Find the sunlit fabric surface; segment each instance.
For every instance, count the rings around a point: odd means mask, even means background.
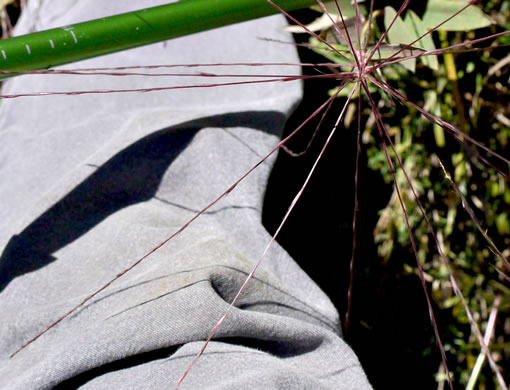
[[[143,93],[129,93],[58,96],[4,100],[0,107],[0,283],[0,389],[91,388],[167,389],[175,386],[271,239],[261,223],[262,198],[274,158],[268,159],[233,192],[168,244],[12,359],[8,355],[166,238],[231,185],[277,144],[286,119],[302,96],[299,82]],[[370,386],[356,357],[340,336],[339,316],[330,301],[277,243],[269,251],[252,282],[181,388],[364,389]],[[291,39],[277,27],[284,25],[284,17],[272,17],[66,66],[72,68],[158,64],[258,62],[299,62],[293,46],[272,44],[257,38]],[[31,1],[17,26],[17,35],[160,4],[168,1]],[[206,78],[181,78],[31,75],[13,79],[4,84],[3,93],[127,89],[212,82]],[[210,72],[299,74],[299,67],[233,67],[206,69]]]

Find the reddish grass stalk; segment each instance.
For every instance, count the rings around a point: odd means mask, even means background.
[[[335,99],[331,99],[328,104],[321,117],[320,120],[310,138],[304,150],[300,152],[295,152],[289,149],[286,145],[282,145],[282,149],[292,157],[299,157],[303,155],[308,151],[314,140],[322,124],[333,104],[334,100]]]
[[[441,23],[436,26],[422,35],[412,42],[404,46],[387,59],[383,60],[378,66],[382,66],[396,57],[402,52],[412,47],[413,45],[440,28],[442,26],[460,14],[468,8],[477,2],[477,0],[472,0],[471,2],[448,18]],[[391,27],[400,14],[398,12],[396,16],[387,30],[386,33],[391,29]],[[413,56],[405,57],[408,59]],[[375,52],[375,49],[372,54],[372,56]],[[382,39],[379,41],[382,42]]]
[[[290,134],[282,140],[262,159],[243,175],[223,193],[219,195],[216,199],[197,213],[180,228],[174,233],[167,238],[134,262],[134,263],[91,294],[49,326],[25,343],[9,356],[12,358],[21,351],[39,338],[92,299],[107,288],[112,284],[141,263],[151,255],[170,241],[184,230],[199,217],[225,197],[240,183],[268,158],[278,150],[291,138],[305,126],[310,121],[326,107],[337,96],[335,95],[330,98],[318,108],[299,126]]]
[[[390,64],[400,63],[407,60],[431,55],[452,54],[460,54],[468,52],[494,48],[495,47],[470,49],[459,51],[453,51],[455,49],[468,46],[499,37],[510,34],[510,30],[493,34],[481,38],[460,43],[442,48],[420,52],[419,53],[399,58],[394,58],[404,50],[408,49],[412,45],[406,45],[387,59],[384,60],[378,64],[372,66],[371,68],[377,69]],[[432,32],[434,30],[431,30],[419,38],[419,40],[426,36],[427,34]],[[415,44],[418,41],[414,41]]]
[[[467,140],[472,144],[484,150],[489,154],[505,163],[510,165],[510,160],[495,152],[481,143],[477,141],[454,126],[447,122],[426,111],[422,108],[408,99],[397,90],[393,88],[386,83],[376,80],[370,76],[366,76],[370,81],[392,95],[418,111],[425,117],[431,121],[439,125],[452,134],[460,141]]]
[[[316,159],[305,180],[292,202],[273,236],[266,246],[261,256],[244,282],[226,311],[214,327],[202,348],[192,361],[182,376],[177,383],[175,387],[176,390],[178,389],[191,370],[202,355],[212,339],[216,334],[229,314],[241,295],[244,291],[262,262],[267,252],[275,241],[288,218],[304,191],[319,162],[337,129],[345,114],[348,105],[358,88],[358,84],[356,84],[346,102],[335,124]],[[325,104],[329,102],[330,99],[335,99],[341,91],[341,88],[331,98],[327,100]]]
[[[379,113],[377,107],[370,94],[368,86],[365,80],[362,84],[371,106],[376,119],[376,124],[383,143],[383,147],[390,172],[392,176],[399,202],[401,207],[414,254],[419,272],[421,284],[425,295],[431,321],[440,350],[442,359],[446,372],[450,388],[454,389],[446,359],[443,343],[442,343],[427,287],[422,266],[419,259],[415,239],[409,221],[407,212],[399,188],[393,163],[388,150],[387,142],[389,142],[396,157],[399,165],[404,173],[409,184],[414,194],[415,194],[414,188],[409,178],[387,131]],[[415,199],[418,203],[418,199],[415,195]],[[422,215],[426,218],[424,211]],[[434,238],[436,233],[432,232]]]
[[[16,94],[0,95],[0,98],[38,97],[42,96],[63,95],[75,95],[96,94],[115,93],[138,92],[150,92],[174,90],[200,88],[206,88],[232,86],[251,84],[259,84],[277,82],[284,82],[300,80],[311,78],[325,79],[328,78],[334,78],[334,75],[319,75],[315,76],[294,76],[278,78],[274,78],[266,80],[258,80],[234,82],[218,83],[205,84],[186,86],[151,87],[149,88],[122,89],[112,90],[92,90],[70,91],[57,91],[45,92],[23,93]]]
[[[396,20],[397,20],[407,7],[409,3],[409,0],[405,0],[399,10],[396,14],[394,18],[386,30],[382,35],[376,44],[373,48],[371,53],[368,56],[366,62],[369,63],[377,51],[383,43]]]
[[[341,34],[348,42],[349,47],[354,58],[358,69],[360,68],[360,63],[357,52],[354,47],[351,40],[345,21],[342,13],[338,4],[337,2],[336,5],[344,28],[345,34]],[[333,24],[336,30],[340,32],[342,30],[332,19],[323,3],[319,0],[317,0],[318,3],[325,13],[327,13],[330,18],[333,22]]]
[[[317,0],[319,6],[327,16],[330,20],[332,23],[333,27],[344,40],[347,41],[349,38],[346,36],[347,32],[347,28],[345,31],[341,29],[328,12],[327,9],[323,3],[319,0]],[[340,11],[340,15],[342,15],[341,13]]]
[[[99,74],[110,75],[118,75],[114,71],[143,69],[194,68],[217,67],[254,67],[277,66],[310,67],[318,68],[323,67],[339,67],[345,65],[340,65],[328,63],[273,63],[269,62],[261,63],[228,63],[188,64],[169,64],[145,65],[109,67],[89,68],[79,68],[53,69],[22,71],[18,71],[0,70],[0,74],[15,75],[21,75],[28,74],[32,75],[39,74],[76,74],[95,75]],[[267,75],[256,75],[250,74],[245,77],[257,76],[262,77]],[[200,76],[202,73],[187,74],[195,76]],[[140,75],[155,75],[153,72]],[[134,73],[126,73],[126,75],[130,75]],[[180,74],[174,74],[177,76],[186,74]],[[107,72],[105,73],[96,73],[98,72]],[[228,77],[232,76],[230,73]]]
[[[362,97],[360,93],[358,100],[358,120],[357,143],[357,147],[355,167],[354,192],[353,230],[352,251],[350,265],[350,277],[348,290],[347,305],[344,327],[344,332],[348,333],[350,325],[350,320],[352,308],[352,298],[354,286],[354,267],[356,251],[357,219],[359,209],[358,198],[359,163],[361,151],[361,117]]]
[[[506,384],[485,342],[482,334],[472,314],[453,274],[453,271],[428,218],[426,213],[408,175],[394,146],[390,136],[384,130],[386,138],[390,144],[398,162],[404,174],[412,192],[415,201],[435,242],[437,249],[444,264],[448,270],[450,281],[456,294],[460,299],[462,303],[482,349],[486,353],[490,365],[497,378],[502,389],[507,389]],[[399,194],[399,198],[406,222],[415,255],[420,272],[420,274],[427,298],[429,300],[422,269],[418,257],[414,241],[414,236],[411,231],[404,205]],[[390,158],[388,161],[393,177],[397,192],[399,192],[396,177],[395,178]],[[434,322],[434,327],[442,355],[444,355],[444,351]],[[375,112],[378,110],[370,97],[371,104]],[[385,147],[385,151],[388,160],[389,156],[387,151],[386,142],[383,138]],[[444,356],[444,361],[445,368],[448,374],[448,368],[446,365],[446,357]],[[431,307],[429,304],[429,310],[432,318],[434,315]],[[363,85],[368,94],[368,86]],[[419,111],[422,113],[427,112],[421,108]],[[388,91],[393,92],[393,88],[387,88]],[[408,100],[400,99],[406,103]],[[396,97],[400,97],[396,94],[392,94]],[[369,79],[374,82],[372,78]],[[450,385],[453,389],[451,382]]]
[[[177,389],[205,350],[229,314],[255,273],[308,184],[309,180],[331,139],[345,114],[346,108],[357,90],[362,89],[367,96],[374,115],[386,158],[394,183],[415,257],[430,316],[450,386],[452,385],[445,354],[434,315],[421,264],[418,258],[416,243],[397,181],[395,169],[388,147],[388,143],[409,185],[416,203],[434,240],[441,259],[449,271],[450,279],[455,292],[460,298],[480,343],[483,352],[487,357],[501,387],[508,388],[492,357],[485,341],[455,279],[450,265],[394,145],[387,131],[373,99],[370,95],[368,85],[369,81],[386,93],[416,109],[426,118],[444,128],[460,141],[467,141],[506,164],[510,164],[509,160],[480,143],[450,124],[422,109],[384,81],[376,78],[375,73],[384,66],[424,56],[449,53],[453,50],[496,38],[510,32],[504,32],[450,46],[445,48],[427,51],[399,58],[398,55],[458,15],[477,1],[472,1],[453,15],[411,43],[405,46],[388,58],[374,65],[368,65],[383,42],[396,20],[405,10],[409,4],[409,0],[405,0],[389,26],[369,53],[368,39],[370,31],[363,46],[361,41],[360,14],[357,1],[355,1],[357,24],[357,50],[351,39],[340,6],[336,3],[343,27],[338,23],[334,23],[334,28],[347,42],[355,63],[354,63],[325,40],[283,10],[271,0],[266,1],[325,45],[330,50],[347,59],[355,71],[338,74],[321,74],[314,76],[263,75],[196,73],[160,73],[124,72],[128,70],[142,69],[238,66],[258,67],[270,65],[287,66],[328,67],[339,68],[346,65],[323,63],[312,64],[276,63],[185,64],[181,65],[153,65],[105,68],[54,70],[23,72],[18,73],[41,74],[104,75],[119,76],[190,76],[207,77],[254,78],[258,80],[138,89],[24,93],[4,95],[0,98],[8,98],[55,95],[76,95],[97,93],[144,92],[193,88],[204,88],[291,81],[307,79],[337,79],[342,81],[342,86],[296,129],[216,199],[196,214],[183,226],[120,273],[14,352],[11,358],[62,321],[139,264],[172,239],[178,235],[206,211],[226,196],[246,177],[276,151],[281,148],[288,150],[285,145],[288,140],[322,111],[322,116],[305,151],[307,150],[329,111],[334,100],[350,81],[356,83],[336,122],[302,186],[294,198],[278,228],[227,310],[214,327],[199,353],[195,357],[177,384]],[[358,102],[358,127],[354,197],[353,238],[347,311],[345,319],[345,331],[349,329],[352,304],[358,204],[358,181],[361,144],[361,92]],[[484,231],[458,188],[448,175],[454,189],[461,199],[465,209],[489,243],[492,249],[510,270],[510,265]],[[371,0],[369,26],[371,30],[373,3]],[[316,1],[325,13],[327,9],[321,0]],[[492,165],[489,161],[480,156],[485,163]],[[498,170],[504,177],[509,175]]]

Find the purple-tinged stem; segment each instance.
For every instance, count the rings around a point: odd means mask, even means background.
[[[395,16],[391,23],[386,30],[382,35],[375,46],[370,54],[367,58],[366,63],[370,62],[372,58],[383,43],[389,31],[395,22],[407,7],[409,3],[409,0],[405,0],[404,2]]]
[[[491,39],[510,34],[510,31],[506,31],[497,33],[477,39],[453,45],[443,48],[425,51],[412,55],[399,58],[394,58],[396,54],[410,47],[410,45],[405,46],[404,48],[397,52],[387,59],[375,65],[369,67],[367,71],[370,72],[379,68],[389,65],[402,62],[410,59],[423,57],[431,55],[463,53],[470,51],[479,50],[493,49],[496,47],[481,48],[477,48],[470,50],[465,50],[457,52],[451,51],[454,49],[482,42]],[[390,62],[390,58],[393,58],[391,61]],[[498,46],[499,48],[504,46]]]
[[[314,130],[314,131],[304,150],[300,152],[295,152],[289,149],[286,145],[282,145],[282,149],[292,157],[299,157],[303,155],[308,151],[314,140],[324,120],[331,108],[333,104],[334,100],[331,100],[326,108],[323,113],[318,124]],[[345,85],[341,88],[343,89],[346,85]]]
[[[339,27],[337,23],[331,16],[322,1],[318,0],[317,1],[317,2],[319,6],[323,11],[325,15],[329,18],[333,25],[333,26],[335,29],[344,40],[347,41],[348,39],[346,35],[346,30],[345,32],[340,28]]]
[[[324,75],[306,76],[294,76],[270,79],[268,80],[257,80],[236,82],[218,83],[183,86],[156,87],[128,89],[104,90],[99,90],[65,91],[40,92],[0,95],[0,99],[24,97],[35,97],[55,95],[79,95],[101,93],[115,93],[138,92],[148,92],[185,89],[202,88],[209,88],[230,86],[250,84],[258,84],[274,82],[284,82],[315,78],[319,79],[338,78],[338,75],[330,74],[322,74]],[[224,77],[231,77],[229,75]]]
[[[448,271],[451,284],[456,294],[460,299],[463,305],[469,320],[474,329],[482,350],[486,353],[491,367],[497,378],[502,389],[507,389],[506,384],[484,340],[480,330],[471,312],[456,280],[453,275],[453,271],[449,262],[443,251],[436,234],[435,233],[420,200],[416,193],[411,181],[406,172],[399,156],[390,137],[385,130],[386,137],[391,146],[393,151],[409,185],[416,203],[417,204],[431,234],[434,240],[440,256]],[[422,284],[426,287],[414,242],[414,239],[412,235],[405,211],[404,212],[409,232],[418,265],[422,279]],[[374,101],[369,97],[372,107],[376,107]],[[385,139],[384,141],[387,158],[389,158]],[[439,342],[442,353],[444,353],[443,346]],[[364,86],[368,93],[368,87],[365,82]],[[399,194],[399,199],[404,210],[404,207]],[[394,175],[394,179],[398,191],[398,186]],[[428,306],[432,316],[431,306]],[[448,370],[446,366],[446,361],[444,361],[445,367]],[[426,293],[428,300],[428,293]]]
[[[419,259],[416,244],[409,221],[408,216],[400,191],[396,176],[395,170],[388,150],[387,139],[389,141],[400,167],[404,173],[414,195],[415,194],[414,187],[408,177],[404,167],[384,125],[378,111],[375,103],[370,95],[368,86],[365,80],[362,85],[369,100],[376,119],[376,123],[382,140],[387,162],[394,182],[397,194],[401,207],[418,268],[420,276],[420,280],[424,291],[431,321],[438,344],[450,387],[453,390],[453,386],[447,362],[443,344],[440,336],[435,315],[433,311],[431,301],[426,284],[423,269]],[[427,218],[422,208],[423,217]],[[414,199],[419,202],[416,194]],[[436,238],[435,234],[432,230],[433,237]]]
[[[354,0],[356,16],[357,39],[358,41],[359,54],[361,62],[364,63],[364,54],[362,49],[361,40],[360,21],[361,21],[360,16],[358,0]],[[339,7],[338,2],[337,3],[337,7]]]
[[[364,44],[364,50],[366,51],[368,47],[369,42],[372,31],[373,14],[374,4],[374,0],[371,0],[369,16],[368,25],[368,29],[366,37]]]
[[[484,150],[491,155],[510,165],[510,160],[497,153],[492,150],[461,131],[454,126],[430,113],[409,100],[398,91],[387,84],[376,80],[368,74],[366,78],[379,87],[388,92],[402,101],[420,112],[424,116],[431,121],[438,124],[458,138],[462,140],[463,138],[480,148]]]
[[[328,46],[334,52],[343,57],[348,60],[350,60],[346,57],[327,41],[314,32],[310,30],[302,23],[293,17],[287,12],[277,5],[271,0],[265,0],[276,9],[278,10],[284,15],[298,25],[304,29],[307,33],[316,38],[321,42]],[[320,2],[320,0],[316,1]]]
[[[342,13],[339,5],[337,1],[335,0],[335,3],[338,11],[341,18],[342,23],[344,27],[348,42],[351,52],[355,59],[355,61],[357,65],[358,70],[362,69],[361,68],[360,58],[359,57],[358,52],[354,47],[351,39]],[[320,0],[316,1],[320,2]],[[359,23],[359,21],[356,22]]]
[[[16,71],[0,70],[0,74],[4,74],[21,75],[28,74],[32,75],[37,74],[67,74],[73,72],[88,72],[91,74],[97,74],[93,72],[104,71],[119,71],[124,70],[147,69],[176,68],[191,68],[214,67],[253,67],[276,66],[312,67],[320,68],[321,67],[330,67],[335,66],[335,64],[327,63],[274,63],[269,62],[265,63],[217,63],[195,64],[168,64],[146,65],[111,67],[85,68],[35,70],[29,71]],[[343,64],[339,66],[344,66]]]
[[[358,122],[357,145],[355,168],[354,204],[353,221],[353,235],[352,252],[350,264],[350,278],[348,292],[347,308],[345,320],[344,331],[346,333],[348,332],[350,325],[350,320],[352,308],[352,300],[354,281],[354,266],[357,241],[356,243],[357,233],[357,219],[359,207],[358,202],[358,190],[359,168],[359,163],[361,151],[361,105],[362,97],[360,92],[358,100]]]
[[[446,23],[454,18],[471,6],[477,2],[477,0],[473,0],[461,9],[430,30],[428,31],[412,42],[410,44],[406,45],[387,59],[380,64],[381,66],[386,62],[391,60],[403,51],[409,49],[413,45],[425,37],[438,29]],[[387,31],[391,28],[391,26],[396,19],[399,15],[398,13],[397,15],[392,23],[388,28]]]
[[[175,232],[144,255],[139,258],[131,265],[113,278],[101,287],[88,296],[78,304],[42,331],[25,343],[9,356],[12,358],[47,332],[53,328],[108,287],[120,278],[133,269],[155,252],[181,233],[198,218],[222,199],[227,196],[230,192],[259,166],[278,150],[291,138],[298,132],[311,120],[325,108],[337,95],[331,97],[311,114],[306,120],[286,137],[279,142],[270,152],[244,174],[225,191],[221,194],[213,201],[197,213]]]
[[[334,126],[306,178],[302,186],[294,198],[286,213],[276,231],[266,246],[261,256],[239,290],[226,311],[214,327],[202,348],[192,361],[185,372],[175,386],[175,390],[177,390],[180,386],[191,370],[202,355],[210,342],[216,334],[246,288],[248,284],[253,277],[256,271],[262,262],[267,252],[276,239],[281,230],[305,189],[319,162],[331,140],[342,119],[345,114],[346,108],[355,92],[357,91],[359,84],[357,83],[351,92]],[[340,88],[336,93],[336,94],[329,98],[321,107],[324,107],[331,100],[337,97],[341,90]],[[285,140],[289,138],[288,136]]]

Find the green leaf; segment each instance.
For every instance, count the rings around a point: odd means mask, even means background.
[[[428,107],[428,111],[439,117],[441,116],[441,109],[440,104],[438,101],[437,91],[433,90],[425,91],[425,99],[426,97],[425,107]],[[433,129],[435,141],[437,146],[441,148],[445,146],[445,137],[443,128],[435,122],[433,124]]]
[[[479,8],[472,5],[467,8],[459,14],[437,29],[440,31],[468,31],[486,27],[493,23],[492,19]],[[429,28],[434,28],[459,11],[470,2],[467,0],[428,0],[427,7],[423,19],[423,23]]]
[[[404,20],[405,23],[411,32],[414,36],[413,41],[421,37],[426,34],[428,30],[423,22],[412,10],[408,10],[408,11]],[[431,34],[428,34],[414,44],[414,45],[422,48],[427,51],[436,49]],[[436,56],[420,57],[421,62],[426,66],[427,66],[434,70],[438,71],[438,61]]]
[[[502,235],[506,235],[510,234],[510,222],[506,213],[502,213],[496,217],[496,226],[498,233]]]
[[[303,26],[297,25],[293,25],[284,27],[283,30],[288,32],[300,34],[301,33],[308,34],[308,30],[313,32],[322,31],[327,31],[325,40],[331,43],[348,43],[343,40],[340,35],[336,30],[338,28],[345,33],[344,23],[347,28],[347,34],[352,38],[357,36],[357,17],[344,18],[343,23],[339,15],[329,15],[325,13],[310,23]],[[353,39],[353,43],[355,43],[356,39]]]
[[[299,25],[284,26],[283,30],[292,33],[301,34],[308,34],[308,30],[315,32],[325,30],[333,26],[334,23],[338,23],[338,19],[334,16],[330,16],[325,13],[318,18],[313,21],[309,24],[304,25],[306,29]]]
[[[351,96],[352,91],[356,84],[352,83],[347,85],[339,92],[337,97],[340,98],[345,98]],[[337,93],[339,88],[341,88],[342,87],[338,87],[332,89],[328,91],[329,96],[333,96]],[[377,88],[371,84],[369,84],[369,93],[373,93],[377,92]],[[353,101],[354,99],[358,97],[361,90],[359,87],[358,89],[352,96]]]
[[[356,16],[356,11],[355,7],[350,0],[337,0],[343,17],[346,18]],[[332,0],[333,1],[323,2],[329,14],[334,15],[339,15],[338,8],[337,9],[336,1]],[[315,5],[310,8],[316,11],[323,13],[323,9],[318,5]]]
[[[388,38],[391,44],[400,44],[407,45],[411,43],[414,39],[402,18],[399,16],[391,26],[391,24],[396,17],[397,13],[392,7],[387,6],[384,10],[384,21],[385,27],[388,33]],[[414,73],[416,65],[416,59],[411,59],[411,60],[400,62],[405,68]]]
[[[423,49],[414,47],[410,47],[406,44],[397,44],[393,45],[389,44],[381,44],[378,48],[371,60],[385,60],[391,58],[395,59],[402,58],[415,55],[423,51]],[[376,45],[368,45],[368,52],[370,53]]]
[[[312,50],[321,55],[322,55],[331,61],[341,65],[350,66],[345,62],[348,60],[354,63],[354,59],[351,53],[349,46],[340,44],[332,44],[331,46],[339,52],[335,52],[328,46],[314,37],[310,37],[309,43]],[[372,57],[372,61],[379,61],[387,59],[391,57],[394,58],[401,58],[422,52],[424,49],[411,47],[403,50],[406,45],[397,45],[381,44]],[[368,52],[372,51],[375,45],[368,45]],[[398,51],[398,55],[394,56]]]
[[[346,64],[346,58],[350,60],[350,61],[354,61],[347,45],[332,45],[335,49],[342,53],[344,56],[332,51],[332,49],[328,46],[314,37],[311,37],[309,43],[313,51],[323,56],[333,62],[339,64]]]

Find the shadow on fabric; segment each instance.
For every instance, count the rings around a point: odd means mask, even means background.
[[[149,200],[155,195],[164,174],[177,156],[181,153],[200,130],[207,127],[247,127],[279,135],[285,122],[285,117],[282,113],[274,111],[248,111],[200,118],[179,124],[154,132],[120,151],[59,201],[37,218],[19,234],[11,237],[0,258],[0,292],[16,277],[43,267],[56,259],[52,254],[80,237],[109,216],[126,207]]]

